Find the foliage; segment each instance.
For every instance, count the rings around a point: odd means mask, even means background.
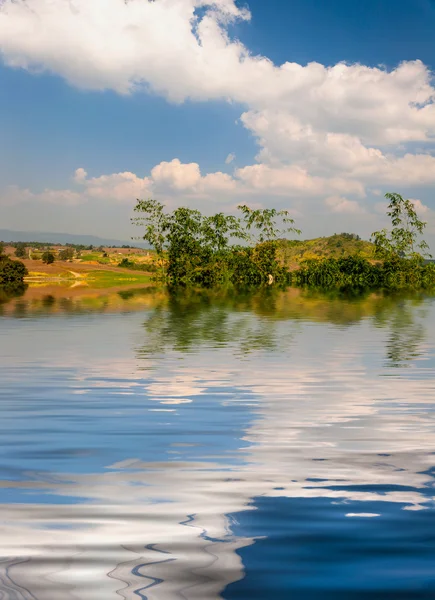
[[[431,263],[425,265],[419,258],[405,259],[394,255],[382,263],[374,264],[359,256],[352,256],[338,259],[332,258],[326,258],[319,260],[308,260],[303,262],[300,269],[291,274],[291,281],[298,285],[311,285],[319,287],[327,287],[341,285],[363,286],[371,288],[380,288],[397,289],[409,287],[435,287],[435,265]]]
[[[25,258],[26,256],[26,245],[22,242],[18,242],[15,247],[15,256],[18,258]]]
[[[245,205],[240,205],[239,209],[242,213],[242,218],[221,213],[210,216],[203,215],[200,211],[184,207],[180,207],[169,213],[165,212],[164,205],[157,201],[151,200],[138,200],[135,211],[142,214],[139,218],[132,219],[134,223],[145,228],[143,239],[155,249],[161,271],[171,282],[193,283],[207,285],[212,285],[226,281],[244,281],[257,282],[273,279],[283,275],[283,270],[278,261],[278,237],[288,232],[299,232],[291,226],[294,222],[289,217],[287,211],[277,211],[273,209],[262,209],[254,210]],[[236,240],[246,245],[235,244]]]
[[[123,258],[118,264],[118,267],[120,267],[134,270],[143,271],[150,273],[158,271],[157,265],[152,262],[139,263],[132,261],[127,258]]]
[[[252,209],[246,205],[239,205],[238,208],[242,213],[246,229],[249,232],[251,241],[261,243],[268,241],[272,241],[288,233],[292,233],[301,234],[300,230],[293,227],[294,221],[289,215],[287,210],[278,211],[274,208],[270,209]],[[256,234],[251,233],[252,229],[257,230]],[[281,228],[278,226],[281,222]]]
[[[0,258],[4,256],[5,251],[5,247],[4,242],[1,242],[0,240]]]
[[[384,196],[391,202],[389,202],[387,215],[391,218],[393,228],[390,233],[385,229],[374,232],[371,237],[375,245],[375,252],[377,257],[382,258],[388,258],[394,256],[405,258],[418,258],[422,256],[432,257],[428,252],[429,248],[428,244],[424,240],[418,241],[419,237],[422,233],[427,223],[420,220],[412,201],[404,198],[396,193],[388,193]]]
[[[22,281],[8,281],[10,282],[1,283],[0,288],[0,305],[9,302],[13,298],[19,297],[23,295],[28,287],[28,285]]]
[[[3,254],[0,257],[0,283],[3,284],[15,282],[22,282],[24,278],[28,273],[27,269],[24,264],[20,261],[13,260]]]
[[[42,260],[46,265],[54,263],[55,259],[55,257],[53,253],[49,251],[45,251],[42,255]]]
[[[71,261],[74,257],[75,253],[73,248],[71,247],[67,247],[67,248],[60,250],[58,254],[58,259],[64,261]]]

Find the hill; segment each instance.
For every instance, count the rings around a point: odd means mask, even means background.
[[[141,248],[145,248],[146,244],[130,240],[124,241],[113,239],[102,238],[97,236],[92,235],[74,234],[51,232],[25,231],[16,231],[4,229],[0,229],[0,240],[6,242],[23,242],[28,243],[33,242],[55,244],[74,244],[87,246],[92,245],[97,247],[102,246],[121,246],[125,244]]]
[[[327,257],[336,258],[344,257],[357,254],[367,259],[373,259],[374,255],[374,245],[370,242],[361,239],[355,234],[343,233],[334,235],[327,237],[322,237],[309,240],[283,240],[281,251],[281,258],[290,269],[297,268],[300,263],[304,260],[311,259],[318,259]]]

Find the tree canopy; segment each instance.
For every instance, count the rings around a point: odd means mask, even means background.
[[[389,258],[393,256],[410,259],[420,259],[423,257],[431,258],[428,244],[420,238],[427,224],[419,218],[414,204],[410,199],[405,199],[397,193],[386,193],[385,196],[389,201],[387,214],[391,218],[392,228],[390,232],[386,229],[374,232],[371,237],[376,249],[376,256],[379,258]]]
[[[137,201],[135,211],[142,216],[133,219],[134,224],[144,227],[143,239],[153,247],[170,280],[177,282],[190,282],[212,283],[226,279],[240,281],[256,281],[280,277],[284,272],[277,259],[277,249],[278,239],[289,232],[300,233],[294,226],[287,210],[265,209],[252,209],[246,205],[240,205],[241,217],[227,214],[221,212],[211,216],[203,215],[200,211],[185,207],[178,208],[171,212],[166,212],[163,204],[153,199]]]

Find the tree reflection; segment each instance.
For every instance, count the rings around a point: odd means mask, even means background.
[[[140,354],[162,353],[166,350],[190,351],[202,345],[214,347],[229,346],[235,351],[245,353],[268,349],[279,350],[292,344],[302,322],[327,323],[341,327],[351,327],[367,319],[388,332],[386,344],[387,366],[396,367],[404,366],[420,355],[426,328],[423,322],[426,302],[430,292],[422,290],[403,290],[399,291],[377,290],[361,287],[336,287],[328,289],[312,287],[303,288],[270,286],[251,288],[237,288],[233,286],[211,289],[188,287],[177,288],[129,287],[121,289],[63,288],[59,286],[28,286],[22,283],[16,283],[0,289],[0,315],[19,318],[26,316],[47,316],[60,313],[74,315],[101,313],[147,311],[147,317],[144,324],[146,335]],[[282,327],[282,322],[292,322],[292,327]]]
[[[304,321],[328,323],[343,327],[350,327],[367,319],[388,332],[386,346],[387,366],[396,367],[403,366],[420,355],[422,344],[425,338],[425,327],[422,321],[426,315],[424,304],[427,294],[422,292],[410,291],[395,292],[375,291],[365,288],[345,288],[328,290],[317,288],[285,288],[268,287],[251,289],[238,289],[232,287],[223,289],[185,288],[169,289],[166,296],[155,307],[145,321],[146,341],[140,350],[141,354],[162,353],[166,350],[188,352],[202,345],[211,347],[230,346],[244,353],[265,349],[279,349],[293,342],[300,325]],[[280,326],[285,321],[293,323],[291,329]]]
[[[273,349],[276,345],[277,330],[273,323],[266,319],[259,319],[254,316],[259,315],[273,317],[276,313],[280,291],[272,287],[253,290],[231,288],[207,290],[203,288],[173,288],[168,290],[168,297],[154,309],[144,324],[147,335],[145,344],[140,353],[158,353],[170,348],[179,351],[188,351],[204,344],[214,347],[226,345],[236,345],[243,353],[259,349]]]
[[[0,315],[4,314],[3,306],[12,300],[22,297],[25,293],[28,287],[27,283],[14,281],[15,282],[10,282],[4,285],[0,286]]]

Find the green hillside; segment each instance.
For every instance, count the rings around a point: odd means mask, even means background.
[[[318,259],[326,257],[338,258],[358,254],[367,259],[374,259],[374,245],[370,242],[362,240],[355,234],[343,233],[341,234],[335,234],[329,237],[322,237],[309,240],[283,240],[281,250],[281,260],[291,269],[297,268],[302,261],[308,259]]]

